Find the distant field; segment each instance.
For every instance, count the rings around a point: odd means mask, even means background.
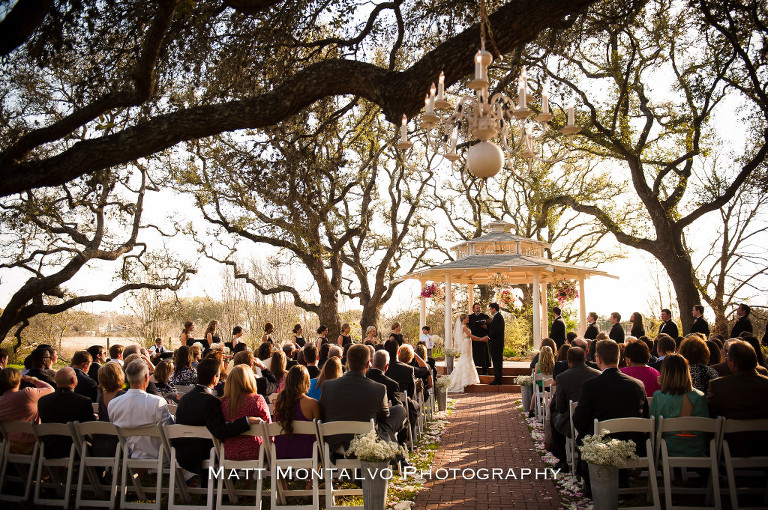
[[[106,349],[107,345],[107,337],[110,345],[117,343],[124,345],[135,343],[143,344],[143,339],[136,337],[122,337],[90,336],[81,336],[79,337],[63,337],[61,344],[61,355],[68,359],[76,350],[84,350],[93,345],[103,345]]]

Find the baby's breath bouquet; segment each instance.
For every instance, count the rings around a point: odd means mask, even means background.
[[[369,462],[379,462],[388,461],[395,458],[398,454],[406,457],[406,450],[395,442],[382,441],[373,430],[364,435],[356,435],[345,452],[347,456],[354,455],[362,461]]]
[[[531,386],[533,383],[533,376],[519,375],[515,378],[515,384],[522,386]]]
[[[460,350],[448,347],[444,349],[444,353],[446,357],[448,357],[459,358],[461,354]]]
[[[451,378],[448,374],[443,376],[439,377],[435,383],[435,388],[447,388],[451,383]]]
[[[579,447],[581,454],[581,458],[588,463],[603,466],[609,466],[621,468],[625,466],[626,461],[639,459],[635,452],[636,444],[631,440],[624,440],[612,439],[605,437],[610,431],[603,431],[599,434],[595,435],[588,435],[584,437],[583,445]]]

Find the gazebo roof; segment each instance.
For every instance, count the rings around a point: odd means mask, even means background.
[[[506,222],[499,221],[488,224],[489,231],[476,238],[467,240],[456,245],[451,249],[455,250],[468,245],[473,245],[507,243],[523,243],[527,245],[533,245],[540,247],[548,248],[552,245],[546,242],[520,236],[511,233],[511,229],[513,225]]]
[[[536,256],[504,253],[497,254],[474,255],[405,275],[402,279],[416,279],[424,281],[442,281],[450,273],[452,283],[475,284],[486,284],[501,277],[505,283],[512,284],[530,283],[534,276],[538,276],[541,282],[552,282],[564,279],[574,279],[587,278],[593,276],[602,276],[618,278],[604,271],[566,263]]]

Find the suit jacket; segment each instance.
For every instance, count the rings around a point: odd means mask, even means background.
[[[38,413],[42,423],[65,423],[77,421],[84,422],[96,420],[90,398],[77,394],[70,389],[59,389],[52,393],[41,397],[38,401]],[[72,442],[71,437],[57,436],[49,436],[44,439],[46,458],[63,458],[69,455]]]
[[[645,388],[642,382],[621,372],[615,366],[606,369],[598,376],[584,381],[579,398],[579,403],[574,415],[574,424],[580,438],[587,434],[594,434],[594,419],[603,420],[624,417],[648,417],[648,409]]]
[[[40,368],[30,368],[26,375],[36,378],[49,384],[55,389],[57,388],[54,379],[47,374]],[[26,383],[28,387],[34,387],[32,384]],[[23,383],[21,387],[24,387]]]
[[[727,362],[724,362],[710,366],[717,371],[720,377],[723,377],[733,375],[733,372],[731,372]],[[768,369],[758,364],[755,370],[757,373],[763,376],[768,377]]]
[[[702,333],[708,338],[710,334],[710,329],[708,324],[706,320],[702,317],[697,317],[694,321],[690,331],[690,333]]]
[[[670,320],[662,323],[659,329],[658,334],[664,333],[668,335],[675,340],[679,337],[679,331],[677,325],[671,318]]]
[[[477,336],[482,338],[488,334],[487,320],[491,318],[487,315],[482,312],[478,314],[473,313],[469,315],[469,322],[467,325],[472,335]]]
[[[88,374],[89,377],[98,383],[98,371],[101,365],[95,361],[91,363]]]
[[[193,389],[184,395],[179,402],[176,415],[176,423],[185,425],[198,426],[205,426],[213,436],[220,440],[238,435],[250,429],[250,425],[246,416],[231,422],[226,422],[221,407],[220,400],[201,385],[196,385]],[[188,471],[198,474],[202,473],[202,462],[209,457],[209,451],[214,445],[209,439],[197,439],[181,438],[174,440],[173,445],[176,449],[178,464]]]
[[[754,330],[751,322],[748,316],[744,316],[739,318],[734,325],[731,332],[730,338],[738,338],[742,332],[753,332]]]
[[[367,378],[379,383],[384,384],[387,390],[387,397],[391,406],[392,405],[405,404],[396,397],[394,394],[401,391],[399,383],[387,376],[380,369],[374,368],[370,368],[366,373]]]
[[[319,368],[316,365],[306,366],[310,379],[314,379],[318,378],[321,372]]]
[[[599,333],[596,323],[591,323],[587,328],[584,335],[584,338],[588,340],[592,340],[596,339],[596,338]]]
[[[98,383],[91,378],[88,374],[77,368],[74,368],[77,378],[77,385],[74,390],[75,393],[89,398],[92,402],[96,402],[98,393]]]
[[[600,371],[590,367],[585,364],[580,364],[572,367],[556,377],[556,389],[554,403],[554,420],[555,426],[559,432],[567,437],[570,437],[570,426],[569,422],[570,416],[569,401],[572,400],[578,403],[582,386],[585,381],[601,375]]]
[[[613,340],[618,343],[623,343],[625,338],[625,333],[623,328],[619,323],[615,323],[611,328],[609,334],[609,338]]]
[[[553,320],[550,333],[550,338],[555,341],[557,348],[558,348],[564,344],[566,340],[566,325],[564,320],[559,316]]]
[[[489,350],[499,349],[503,349],[504,344],[505,322],[500,311],[494,315],[488,328],[488,335],[489,339],[488,342]]]
[[[385,375],[398,383],[401,391],[406,391],[409,398],[413,398],[415,393],[415,378],[414,369],[412,366],[399,362],[391,362]]]
[[[730,419],[746,420],[768,418],[768,377],[763,376],[754,371],[739,371],[732,375],[711,380],[708,388],[707,399],[711,417],[723,416]],[[763,456],[768,454],[768,438],[765,433],[741,433],[726,435],[732,454],[736,455]]]
[[[266,398],[273,393],[275,393],[279,385],[279,384],[274,375],[271,371],[267,369],[261,370],[262,377],[256,379],[257,393],[261,395]]]
[[[561,361],[557,361],[555,364],[552,377],[556,380],[558,376],[568,370],[569,370],[568,362],[566,359]],[[599,371],[598,367],[594,362],[590,361],[586,361],[586,366]]]
[[[384,385],[366,377],[362,372],[354,371],[348,371],[342,377],[324,382],[320,399],[321,417],[324,422],[343,421],[358,421],[367,422],[372,419],[381,424],[385,423],[389,415],[389,408],[387,400],[387,389]],[[327,437],[326,438],[332,452],[340,446],[347,446],[353,437],[352,433]]]

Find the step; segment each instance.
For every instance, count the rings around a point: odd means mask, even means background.
[[[464,393],[521,393],[520,385],[508,384],[495,385],[481,384],[469,385],[464,388]]]
[[[531,370],[527,366],[523,367],[508,367],[504,366],[502,374],[504,377],[509,376],[513,376],[524,375],[531,376]],[[447,372],[445,366],[438,365],[436,368],[438,375],[445,375]],[[494,373],[491,367],[488,372],[491,376]]]
[[[487,384],[491,383],[494,379],[494,375],[479,375],[481,385],[482,384]],[[506,375],[502,377],[502,383],[505,384],[514,385],[516,376],[512,375]]]

